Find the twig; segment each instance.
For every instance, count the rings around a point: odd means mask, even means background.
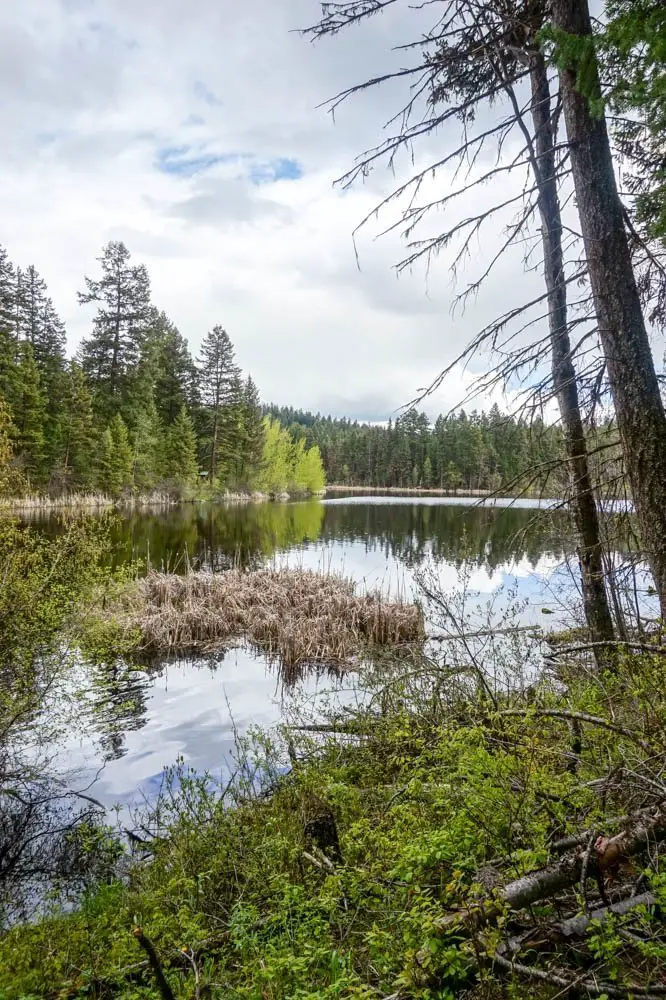
[[[507,709],[497,713],[502,716],[528,716],[532,714],[539,716],[557,718],[568,720],[575,720],[614,732],[626,737],[648,752],[652,752],[652,745],[641,738],[633,731],[602,718],[582,713],[558,709],[542,709],[531,707],[527,709]]]
[[[605,995],[622,998],[634,996],[640,996],[645,1000],[666,995],[666,987],[657,986],[648,988],[636,986],[619,987],[615,985],[584,980],[581,978],[569,980],[555,973],[510,961],[497,954],[490,956],[492,961],[511,972],[569,990],[575,988],[582,989],[595,996],[601,996]]]
[[[335,871],[335,866],[325,854],[321,851],[321,859],[304,850],[301,855],[311,863],[320,869],[323,870]]]

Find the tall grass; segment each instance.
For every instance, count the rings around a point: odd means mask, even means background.
[[[425,636],[421,609],[413,604],[389,601],[378,592],[358,594],[353,582],[339,575],[283,568],[250,571],[230,570],[217,575],[194,571],[184,576],[153,572],[137,583],[126,609],[130,625],[140,630],[145,651],[164,654],[211,650],[222,647],[231,640],[244,638],[288,671],[311,663],[340,667],[347,665],[368,645],[382,646],[419,641]]]

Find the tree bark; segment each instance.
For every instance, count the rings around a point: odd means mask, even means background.
[[[616,182],[606,120],[592,115],[587,95],[579,93],[575,68],[560,69],[560,83],[576,194],[592,292],[626,466],[638,519],[641,538],[659,596],[662,616],[666,617],[666,419],[633,269],[622,209]],[[569,35],[592,39],[592,28],[588,0],[552,0],[553,25]]]
[[[591,635],[598,640],[614,640],[613,623],[604,582],[603,550],[600,537],[599,518],[590,476],[585,434],[581,415],[576,377],[572,356],[567,313],[567,288],[565,280],[562,241],[562,223],[556,172],[555,141],[551,112],[551,95],[545,58],[540,54],[534,57],[530,73],[532,92],[531,111],[535,136],[535,170],[538,189],[538,202],[541,220],[545,278],[548,296],[553,385],[560,411],[573,496],[572,509],[579,542],[578,550],[585,616]],[[594,650],[598,660],[603,659],[603,646]]]

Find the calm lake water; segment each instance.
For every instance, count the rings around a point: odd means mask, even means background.
[[[494,600],[500,608],[512,595],[530,600],[522,615],[527,623],[547,624],[561,617],[563,601],[575,597],[575,588],[565,562],[574,549],[563,514],[526,501],[509,507],[448,498],[354,497],[299,503],[216,506],[203,504],[132,513],[124,519],[113,540],[116,565],[139,559],[143,565],[183,572],[188,565],[220,571],[232,566],[289,565],[344,572],[362,587],[379,587],[386,593],[405,596],[415,595],[414,573],[430,565],[446,591],[457,588],[463,566],[478,604]],[[354,674],[337,681],[327,676],[307,678],[295,691],[285,691],[274,668],[243,648],[206,660],[159,664],[149,670],[80,664],[71,684],[88,693],[78,699],[76,722],[68,726],[59,750],[62,767],[76,772],[77,788],[88,787],[104,804],[129,803],[157,789],[164,767],[180,759],[199,770],[224,771],[234,746],[234,732],[277,722],[293,698],[309,698],[337,687],[339,698],[354,697]],[[544,609],[555,612],[549,620],[544,617]]]

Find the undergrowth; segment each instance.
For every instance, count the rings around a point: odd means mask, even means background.
[[[238,772],[223,785],[180,764],[166,773],[160,797],[136,828],[144,842],[126,850],[114,879],[92,884],[70,913],[54,909],[39,922],[11,930],[0,942],[0,995],[6,1000],[31,997],[136,999],[158,995],[150,970],[131,930],[138,925],[153,943],[175,996],[274,1000],[328,998],[410,998],[664,995],[666,948],[658,917],[666,897],[658,824],[646,851],[604,867],[604,849],[591,841],[631,824],[617,818],[659,808],[666,795],[660,772],[666,762],[664,658],[656,654],[620,658],[604,673],[577,665],[514,693],[494,686],[474,670],[463,680],[458,667],[429,661],[419,653],[383,665],[364,708],[328,719],[326,736],[293,727],[247,737],[240,747]],[[581,879],[562,892],[512,912],[501,892],[518,877],[561,859],[556,845],[571,834],[588,853]],[[630,889],[651,892],[651,904],[605,921],[592,921],[585,936],[562,944],[552,930],[562,917],[604,905],[597,895],[625,897]],[[510,938],[532,935],[517,958],[500,960]]]

